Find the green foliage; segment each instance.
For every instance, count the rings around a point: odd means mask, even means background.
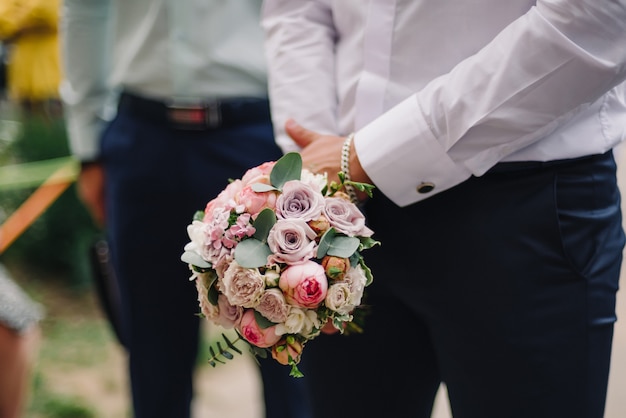
[[[270,181],[271,185],[280,190],[286,182],[293,180],[299,180],[301,175],[302,167],[302,160],[299,153],[291,152],[282,156],[275,164],[270,174]]]
[[[317,258],[321,259],[326,255],[334,256],[344,258],[349,258],[356,252],[360,244],[360,240],[355,237],[350,237],[343,235],[337,234],[335,228],[330,228],[322,237],[318,246],[317,254]]]
[[[78,400],[66,397],[55,395],[49,395],[41,399],[42,398],[36,400],[31,408],[34,414],[39,414],[47,418],[95,418],[96,414],[88,407],[84,405]]]
[[[212,367],[216,367],[218,363],[223,364],[228,360],[233,360],[234,356],[230,350],[240,355],[244,354],[235,344],[240,341],[244,341],[248,344],[243,338],[242,336],[237,333],[237,337],[233,342],[228,338],[225,333],[221,333],[222,338],[226,345],[224,348],[219,340],[213,345],[209,346],[209,352],[211,356],[208,360],[208,362]]]
[[[269,209],[264,209],[259,214],[253,224],[256,230],[254,236],[245,240],[237,244],[235,251],[235,259],[239,265],[245,268],[255,268],[263,266],[267,263],[267,257],[272,253],[267,243],[267,239],[269,232],[276,222],[276,217],[273,211]]]
[[[194,252],[190,251],[185,251],[181,256],[181,261],[182,261],[188,264],[192,264],[192,265],[200,268],[201,269],[207,269],[212,267],[211,263],[205,260],[198,254]]]

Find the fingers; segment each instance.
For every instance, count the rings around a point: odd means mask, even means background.
[[[320,136],[319,134],[313,131],[307,129],[303,127],[296,122],[292,119],[289,119],[285,124],[285,130],[290,137],[294,140],[299,147],[304,148]]]

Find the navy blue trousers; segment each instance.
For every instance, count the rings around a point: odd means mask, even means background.
[[[187,266],[179,259],[188,240],[186,229],[196,211],[201,209],[227,185],[229,179],[240,178],[247,169],[267,161],[275,160],[281,156],[279,148],[275,145],[270,121],[204,131],[188,131],[171,129],[164,122],[143,120],[122,109],[103,135],[102,154],[106,172],[106,199],[107,231],[113,263],[121,292],[123,333],[129,356],[130,383],[135,418],[184,418],[190,416],[193,371],[198,361],[199,326],[197,294]],[[266,418],[305,418],[310,415],[303,383],[288,376],[289,369],[271,360],[261,362],[260,372],[265,388]]]
[[[398,208],[379,193],[364,207],[370,224],[382,245],[364,254],[374,274],[374,284],[366,289],[369,314],[365,319],[365,333],[355,336],[323,335],[307,344],[304,355],[314,398],[316,418],[358,418],[369,416],[404,418],[430,417],[433,401],[440,382],[446,383],[454,418],[602,418],[605,403],[615,312],[615,301],[624,243],[620,202],[612,153],[607,154],[560,164],[547,165],[501,164],[480,178],[473,178],[432,198],[405,208]]]

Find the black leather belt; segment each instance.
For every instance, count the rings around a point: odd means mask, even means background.
[[[142,118],[158,124],[164,124],[174,129],[189,130],[210,130],[244,124],[263,122],[270,122],[270,114],[269,101],[265,99],[251,98],[226,99],[207,101],[192,104],[179,102],[168,103],[139,96],[126,92],[121,94],[119,108],[121,112],[130,112],[133,116]]]
[[[571,164],[575,164],[589,160],[608,158],[612,158],[612,150],[611,150],[603,154],[596,154],[569,159],[553,160],[543,162],[537,161],[502,162],[497,164],[489,170],[488,170],[486,174],[495,173],[503,173],[530,170],[541,170]]]

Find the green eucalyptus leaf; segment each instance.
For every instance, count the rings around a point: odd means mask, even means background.
[[[250,186],[253,191],[259,193],[267,192],[272,191],[276,191],[277,189],[273,186],[262,183],[255,183]]]
[[[223,333],[221,334],[225,342],[226,342],[230,349],[236,352],[241,355],[243,353],[240,349],[236,347],[234,343],[230,341],[226,334]],[[236,339],[235,343],[237,341]]]
[[[227,359],[231,361],[234,357],[228,350],[223,348],[220,342],[219,341],[216,343],[220,354],[221,355]]]
[[[213,306],[217,306],[218,304],[218,299],[219,293],[215,286],[211,286],[208,290],[208,294],[207,296],[208,300]]]
[[[253,236],[256,239],[263,242],[266,242],[270,231],[276,222],[276,216],[274,212],[270,209],[266,208],[261,211],[258,215],[253,224],[256,230]]]
[[[195,252],[189,251],[185,251],[181,256],[181,260],[186,263],[202,268],[210,268],[213,266],[209,262],[203,259],[200,255]]]
[[[262,314],[255,310],[254,309],[255,320],[261,329],[265,329],[275,325],[277,325],[271,321],[263,316]]]
[[[316,257],[321,260],[327,253],[330,246],[336,235],[336,230],[333,228],[329,228],[323,235],[320,239],[317,250],[317,254]]]
[[[264,348],[258,347],[250,343],[249,344],[249,348],[251,353],[256,357],[263,358],[263,359],[268,358],[268,349]]]
[[[280,191],[285,183],[292,180],[300,180],[302,169],[302,159],[300,154],[296,152],[289,152],[281,157],[274,166],[270,174],[270,184]]]
[[[272,254],[272,253],[267,244],[254,238],[249,238],[240,242],[235,248],[234,255],[235,253],[235,261],[241,266],[245,268],[257,268],[266,265],[268,256]]]
[[[337,257],[348,258],[354,254],[357,250],[360,244],[360,240],[356,237],[340,236],[336,236],[330,243],[330,245],[327,251],[328,255]]]

